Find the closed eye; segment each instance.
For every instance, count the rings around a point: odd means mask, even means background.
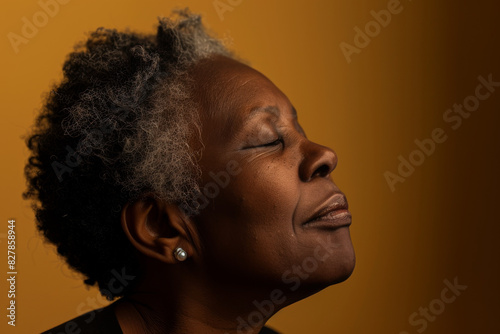
[[[284,144],[284,139],[281,137],[280,137],[275,140],[274,141],[259,145],[253,146],[248,146],[241,148],[244,149],[251,149],[263,147],[271,147],[276,146],[280,144]]]
[[[257,146],[257,147],[261,147],[274,146],[279,144],[283,144],[284,142],[282,137],[280,137],[272,142],[267,143],[262,145]]]

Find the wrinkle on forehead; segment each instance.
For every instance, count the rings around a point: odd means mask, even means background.
[[[231,140],[241,126],[250,110],[258,106],[254,105],[261,97],[260,95],[268,89],[273,89],[273,84],[264,75],[248,66],[226,57],[215,57],[215,58],[202,61],[192,70],[192,75],[195,80],[195,96],[203,109],[200,112],[200,118],[207,120],[206,124],[210,124],[210,128],[206,129],[208,135],[218,141],[222,140],[227,141]],[[253,85],[251,83],[256,81],[260,81]]]

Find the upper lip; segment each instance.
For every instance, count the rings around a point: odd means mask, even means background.
[[[348,205],[347,200],[344,194],[340,193],[336,193],[329,198],[324,205],[323,205],[304,223],[307,223],[319,218],[333,211],[342,210],[348,210]]]

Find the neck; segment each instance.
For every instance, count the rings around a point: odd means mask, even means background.
[[[124,334],[141,332],[151,334],[167,333],[171,334],[190,333],[225,334],[248,334],[259,333],[262,328],[269,318],[278,311],[278,305],[269,300],[271,289],[265,294],[255,291],[228,286],[227,282],[224,286],[202,284],[202,282],[185,282],[181,284],[175,284],[170,281],[158,285],[151,282],[140,282],[132,292],[118,301],[115,310],[120,325]],[[157,287],[163,287],[166,291],[158,291]]]

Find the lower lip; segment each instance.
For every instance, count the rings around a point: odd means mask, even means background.
[[[306,222],[303,227],[310,228],[338,229],[337,228],[350,226],[352,218],[351,213],[347,210],[344,209],[340,210],[336,210],[329,213],[314,220]]]

